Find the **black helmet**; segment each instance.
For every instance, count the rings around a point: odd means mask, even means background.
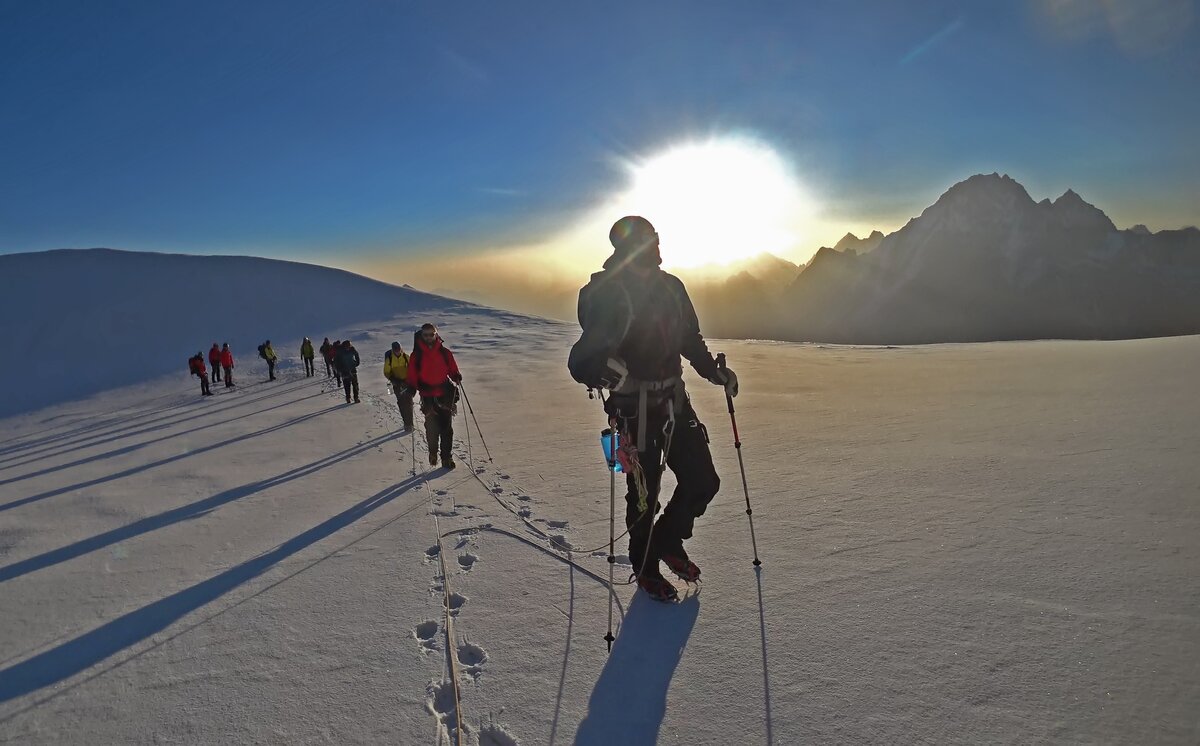
[[[652,224],[642,216],[625,216],[616,221],[610,230],[609,237],[610,242],[618,253],[635,253],[649,246],[657,236],[656,232]]]

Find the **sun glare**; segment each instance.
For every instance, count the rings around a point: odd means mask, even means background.
[[[631,165],[633,188],[619,200],[621,209],[648,218],[659,232],[664,267],[694,267],[710,264],[725,264],[764,253],[787,254],[804,240],[805,225],[813,211],[812,203],[777,152],[764,145],[740,139],[718,139],[705,142],[681,145],[645,161]]]

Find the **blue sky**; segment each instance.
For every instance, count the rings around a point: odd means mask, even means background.
[[[1107,16],[1098,2],[663,2],[647,3],[173,2],[0,2],[0,252],[95,246],[206,253],[245,253],[343,263],[360,258],[476,252],[530,243],[562,229],[625,184],[615,159],[644,157],[686,139],[745,133],[776,148],[819,201],[827,225],[898,227],[953,183],[975,172],[1007,171],[1039,199],[1073,187],[1123,225],[1144,221],[1156,229],[1200,222],[1200,10],[1192,0],[1109,2]]]

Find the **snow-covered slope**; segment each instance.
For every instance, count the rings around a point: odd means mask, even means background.
[[[0,421],[0,741],[48,744],[138,742],[370,743],[512,745],[898,743],[1191,743],[1198,737],[1194,703],[1200,698],[1200,517],[1195,508],[1200,482],[1200,401],[1194,395],[1200,338],[868,349],[722,341],[743,383],[737,407],[763,570],[754,573],[737,461],[720,390],[687,376],[697,409],[708,427],[723,486],[688,547],[704,571],[703,587],[676,606],[656,605],[621,585],[613,608],[617,642],[606,655],[609,482],[599,452],[600,408],[564,372],[573,326],[460,309],[435,315],[464,372],[468,395],[494,460],[490,463],[466,412],[457,418],[459,470],[430,471],[415,458],[376,362],[363,367],[364,404],[346,406],[322,379],[304,379],[292,368],[275,384],[254,381],[206,400],[166,380]],[[403,315],[360,328],[357,345],[369,361],[419,318]]]
[[[230,344],[241,368],[247,373],[262,362],[257,359],[256,346],[268,338],[286,365],[297,358],[300,339],[310,335],[319,345],[322,337],[365,320],[387,319],[402,313],[430,312],[462,304],[406,288],[400,288],[339,270],[307,264],[249,257],[179,255],[94,249],[0,255],[0,272],[6,291],[0,294],[0,315],[12,364],[0,366],[0,417],[174,372],[187,372],[187,358],[199,351],[206,352],[213,342]]]

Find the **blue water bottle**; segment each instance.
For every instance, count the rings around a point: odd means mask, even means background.
[[[601,431],[601,442],[605,457],[606,462],[614,472],[621,473],[623,469],[619,461],[616,457],[616,453],[619,448],[619,434],[609,427]]]

